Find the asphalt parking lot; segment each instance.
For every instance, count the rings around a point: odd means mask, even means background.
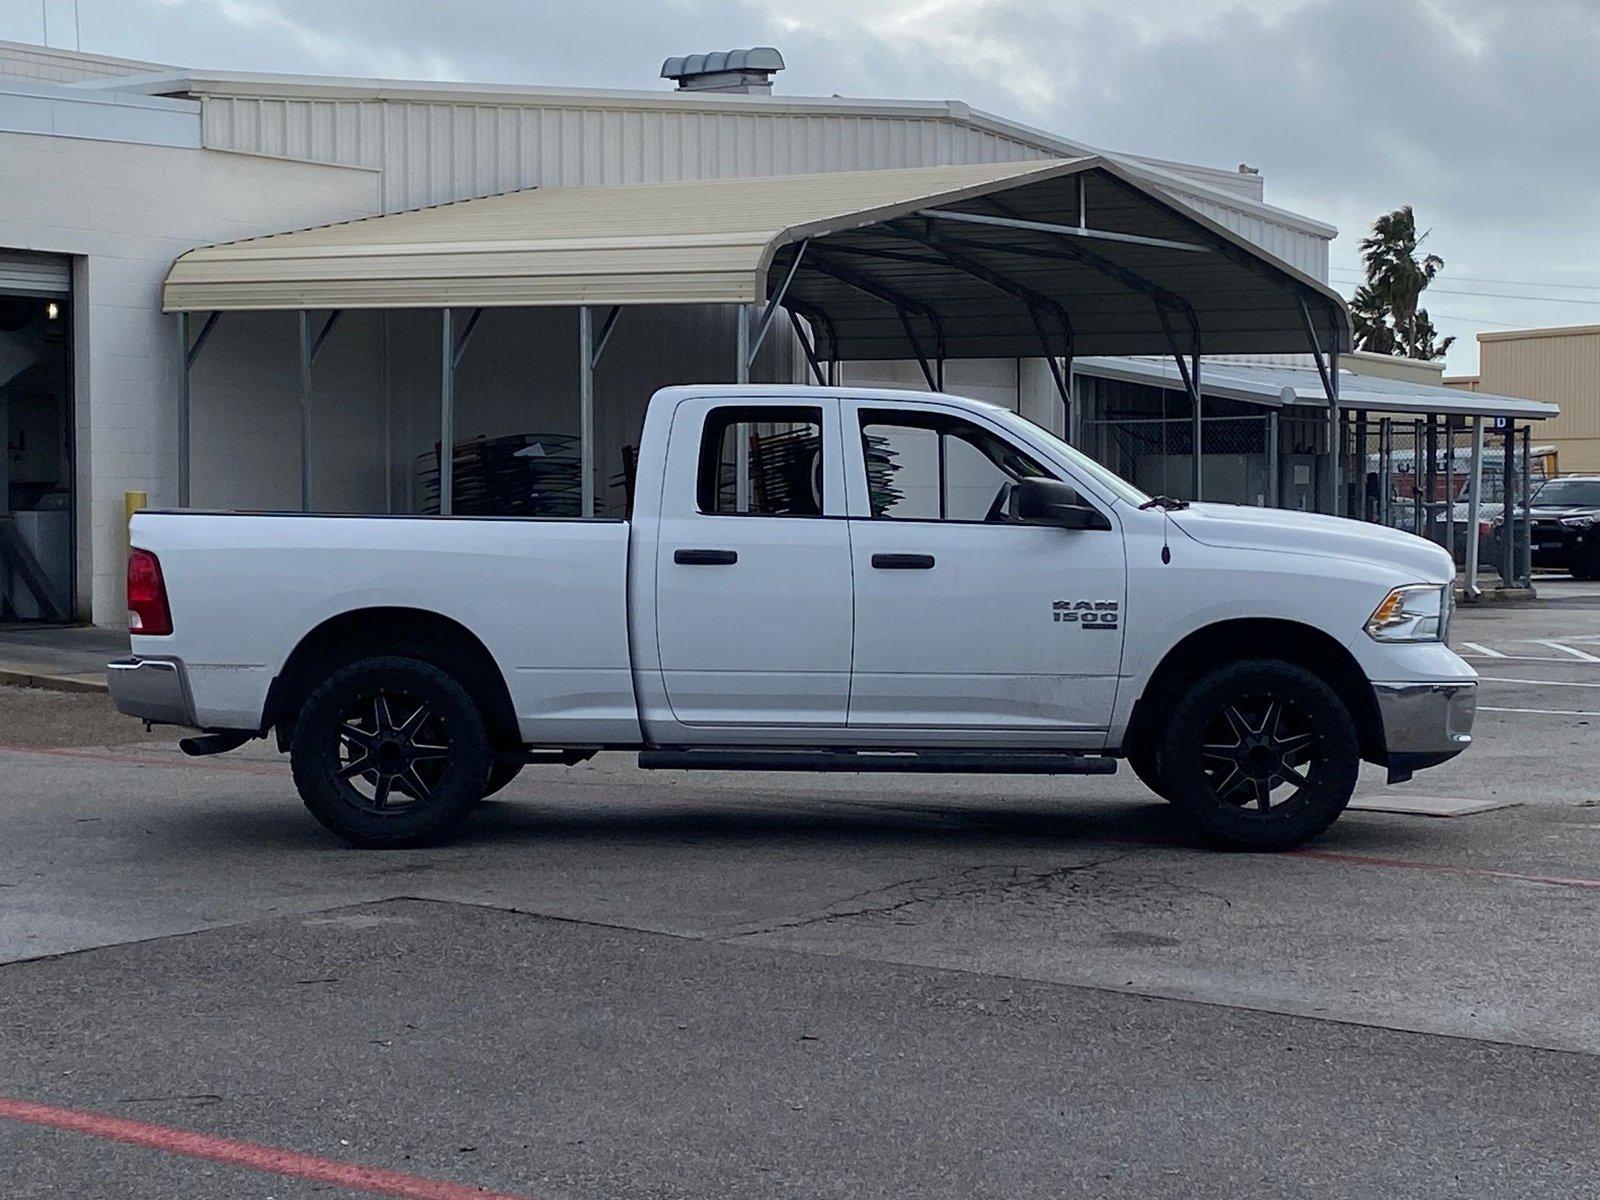
[[[1462,610],[1452,640],[1485,678],[1472,752],[1397,789],[1364,775],[1357,806],[1308,851],[1270,857],[1190,849],[1130,773],[1077,780],[639,774],[624,755],[526,772],[450,847],[361,853],[334,844],[298,805],[284,761],[264,748],[191,761],[91,697],[0,688],[0,1195],[112,1197],[506,1196],[570,1200],[610,1197],[1108,1196],[1568,1197],[1600,1191],[1600,750],[1600,586],[1543,580],[1540,602]],[[1471,815],[1443,818],[1377,809],[1435,807],[1483,801]]]

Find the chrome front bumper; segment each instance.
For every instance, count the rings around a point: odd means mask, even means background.
[[[153,723],[196,727],[194,709],[182,663],[177,660],[132,658],[107,663],[108,688],[115,707],[122,713]]]
[[[1416,769],[1437,764],[1455,756],[1471,744],[1476,705],[1477,681],[1454,681],[1427,683],[1377,683],[1373,685],[1382,724],[1387,761],[1392,771]]]

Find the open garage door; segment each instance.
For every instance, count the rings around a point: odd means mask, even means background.
[[[69,258],[0,250],[0,449],[0,622],[30,621],[63,622],[71,619],[72,563],[72,483],[70,262]]]

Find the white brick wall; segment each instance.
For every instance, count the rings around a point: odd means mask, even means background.
[[[0,246],[76,256],[78,519],[78,585],[80,610],[100,625],[122,623],[122,492],[145,489],[157,505],[176,502],[178,359],[175,318],[159,313],[159,286],[175,256],[197,245],[369,214],[378,206],[377,176],[371,171],[269,160],[198,150],[0,132],[5,202],[0,208]],[[267,487],[247,469],[266,470],[259,446],[280,439],[284,420],[275,410],[236,442],[238,462],[208,462],[206,469],[245,480],[247,490]],[[253,389],[253,382],[269,378],[265,347],[245,347],[246,359],[234,377],[259,396],[239,409],[263,415],[276,399],[274,388]],[[207,364],[220,371],[228,369],[219,354]]]

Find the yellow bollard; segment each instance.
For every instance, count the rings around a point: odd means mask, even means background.
[[[140,510],[148,507],[148,493],[143,491],[125,491],[124,496],[125,507],[124,540],[125,557],[127,552],[131,547],[131,522],[135,514]]]

